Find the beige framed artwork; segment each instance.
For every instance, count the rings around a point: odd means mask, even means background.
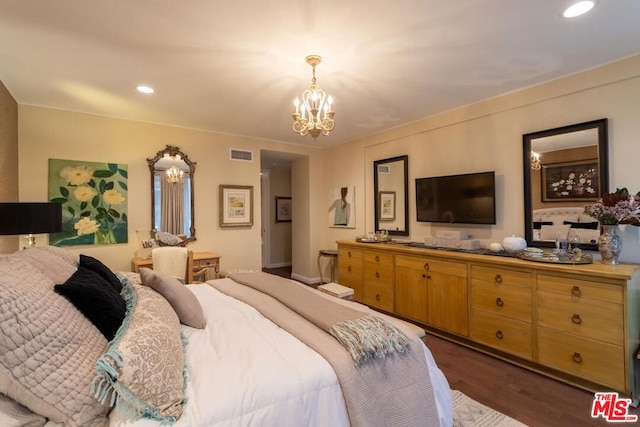
[[[219,190],[219,202],[220,208],[219,223],[220,227],[249,227],[253,225],[253,186],[224,185],[220,185]]]
[[[394,221],[396,218],[395,214],[396,196],[396,191],[379,191],[379,221]]]
[[[275,200],[276,210],[275,221],[276,223],[283,222],[291,222],[292,218],[291,201],[291,197],[276,197]]]

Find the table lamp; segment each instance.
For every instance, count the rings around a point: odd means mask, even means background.
[[[10,202],[6,203],[0,203],[0,235],[12,235],[27,234],[29,248],[35,245],[35,238],[34,234],[38,234],[58,232],[62,231],[62,205],[58,203],[38,202]]]

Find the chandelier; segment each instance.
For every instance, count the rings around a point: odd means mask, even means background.
[[[536,170],[540,170],[541,166],[540,158],[540,154],[538,152],[532,151],[531,152],[531,169]]]
[[[173,165],[168,169],[166,171],[166,177],[168,182],[171,183],[182,183],[184,180],[184,171],[183,171],[174,165]]]
[[[312,67],[313,75],[310,88],[304,91],[301,96],[302,103],[297,97],[294,102],[295,108],[295,112],[292,116],[294,121],[293,126],[293,130],[303,136],[310,134],[315,140],[320,134],[327,135],[334,129],[334,122],[333,118],[335,113],[332,110],[333,99],[330,95],[326,94],[324,90],[319,87],[316,82],[315,67],[321,62],[322,58],[317,55],[309,55],[304,60]]]

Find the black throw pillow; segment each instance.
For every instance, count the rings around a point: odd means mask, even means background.
[[[126,309],[126,303],[120,294],[103,278],[93,271],[80,266],[77,271],[63,284],[54,286],[54,290],[67,299],[87,318],[98,328],[108,341],[112,340],[124,320]]]
[[[93,271],[107,280],[109,284],[115,288],[118,293],[120,293],[122,289],[122,284],[116,275],[105,265],[97,259],[87,255],[80,254],[79,266],[84,267],[88,269]]]
[[[533,229],[538,229],[538,230],[542,228],[542,225],[553,225],[553,222],[551,221],[534,221],[533,224]]]
[[[597,230],[599,227],[599,222],[595,221],[596,222],[578,222],[564,221],[564,225],[568,225],[572,226],[569,228],[580,229],[586,229]]]

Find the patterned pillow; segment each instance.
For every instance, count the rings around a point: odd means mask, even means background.
[[[127,303],[127,313],[124,321],[114,340],[110,344],[109,349],[97,362],[97,375],[94,382],[95,396],[102,402],[109,402],[130,419],[149,418],[164,423],[173,423],[180,417],[185,403],[186,369],[184,358],[183,338],[178,317],[167,301],[153,289],[140,285],[139,279],[132,283],[125,279],[122,293]]]
[[[0,341],[0,392],[26,407],[32,412],[68,426],[103,426],[107,423],[106,415],[109,408],[94,399],[90,392],[97,360],[107,347],[107,340],[71,303],[53,291],[54,282],[23,259],[11,255],[0,258],[0,327],[3,337]]]

